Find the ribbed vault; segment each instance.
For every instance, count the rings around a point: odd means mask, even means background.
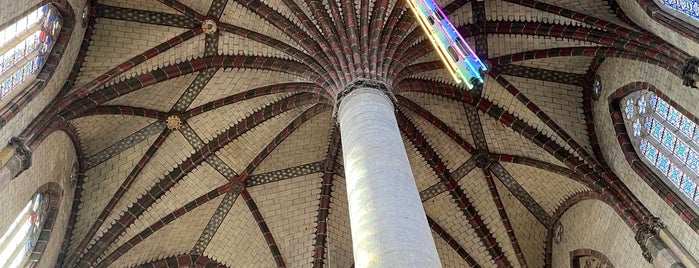
[[[679,76],[686,54],[635,26],[603,0],[584,1],[588,8],[580,9],[575,1],[490,0],[486,1],[438,0],[462,34],[492,66],[482,91],[465,92],[453,85],[403,0],[312,1],[294,0],[98,0],[92,9],[85,54],[74,87],[59,103],[60,115],[77,129],[86,164],[74,212],[76,220],[64,261],[65,266],[150,266],[198,263],[211,266],[351,267],[352,253],[339,131],[333,116],[334,96],[348,83],[360,77],[384,81],[397,97],[396,115],[443,265],[454,267],[540,267],[551,261],[545,253],[551,229],[572,196],[593,196],[612,205],[629,225],[646,214],[631,195],[593,154],[583,107],[583,95],[591,86],[590,66],[603,57],[618,57],[655,64]],[[206,34],[200,25],[208,19],[216,23],[217,31]]]

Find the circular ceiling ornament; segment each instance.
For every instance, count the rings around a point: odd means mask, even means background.
[[[212,19],[206,19],[208,20],[204,20],[201,27],[202,27],[203,32],[206,34],[212,34],[216,32],[217,30],[217,26],[216,22]]]
[[[182,122],[179,116],[175,115],[170,115],[166,120],[166,125],[168,129],[173,131],[178,130],[181,128],[182,124]]]

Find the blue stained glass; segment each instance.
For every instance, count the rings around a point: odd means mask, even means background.
[[[649,104],[652,109],[655,109],[655,107],[658,101],[658,99],[657,95],[653,94],[652,93],[649,97]]]
[[[675,146],[676,138],[673,133],[672,133],[666,129],[664,132],[664,134],[662,140],[662,144],[669,150],[673,150]]]
[[[693,150],[690,150],[690,152],[686,162],[687,166],[694,171],[699,174],[699,154],[697,154],[697,152]]]
[[[626,118],[629,119],[633,116],[635,108],[635,106],[632,100],[630,99],[628,99],[626,103],[625,114],[626,112]]]
[[[638,101],[639,114],[640,116],[644,116],[646,111],[647,103],[645,99],[645,96],[641,96],[641,97]]]
[[[657,140],[660,141],[661,139],[664,128],[663,126],[657,123],[653,123],[653,124],[650,130],[651,135]]]
[[[670,108],[669,111],[667,118],[668,122],[677,128],[679,128],[680,122],[682,115],[676,109],[672,108]]]
[[[693,122],[688,118],[684,116],[683,115],[680,125],[680,129],[686,136],[691,138],[693,134],[695,126],[694,122]]]
[[[640,150],[645,156],[645,152],[647,151],[649,143],[648,142],[646,139],[642,139],[640,143]]]
[[[673,164],[672,164],[670,168],[670,170],[668,174],[668,178],[676,185],[679,186],[684,175],[684,174],[678,167]]]
[[[657,159],[656,166],[663,174],[667,175],[669,168],[670,164],[670,160],[664,155],[660,154]]]
[[[667,6],[682,13],[695,19],[699,19],[699,0],[663,0],[663,3]]]
[[[594,91],[595,95],[599,96],[601,94],[602,86],[600,81],[599,80],[595,80],[594,85]]]
[[[653,145],[649,144],[648,143],[648,147],[646,151],[644,151],[644,154],[648,160],[649,159],[652,163],[654,163],[658,156],[658,150]],[[699,161],[699,157],[698,155],[698,159]]]
[[[690,179],[686,179],[682,181],[681,190],[691,198],[693,195],[696,189],[696,184]]]
[[[633,124],[633,134],[635,138],[639,138],[641,131],[641,126],[640,119],[636,119]]]
[[[664,101],[660,100],[659,99],[655,109],[657,114],[659,115],[663,118],[667,119],[667,113],[669,109],[669,105]]]
[[[678,139],[675,148],[674,153],[681,161],[685,161],[689,152],[689,147],[683,142],[679,140]]]
[[[646,117],[645,120],[644,126],[646,130],[647,131],[649,132],[651,130],[653,123],[654,120],[650,117]]]

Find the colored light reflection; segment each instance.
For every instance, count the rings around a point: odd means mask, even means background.
[[[478,57],[464,39],[457,31],[438,5],[432,0],[408,0],[410,7],[428,38],[435,48],[439,56],[446,66],[448,71],[457,83],[464,83],[468,89],[472,89],[476,83],[483,84],[483,73],[487,72],[487,67]]]

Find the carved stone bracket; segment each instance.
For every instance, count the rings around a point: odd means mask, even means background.
[[[380,81],[369,79],[359,78],[352,81],[345,86],[345,88],[338,93],[335,98],[335,105],[333,115],[336,117],[343,98],[351,93],[357,89],[366,88],[374,89],[384,93],[385,97],[393,104],[394,108],[397,107],[397,100],[391,91],[386,84]]]
[[[691,57],[686,62],[682,70],[682,74],[683,84],[690,87],[695,88],[699,88],[699,58]]]
[[[18,172],[15,177],[22,173],[23,171],[28,169],[31,165],[32,161],[32,151],[29,147],[25,145],[25,139],[17,137],[12,137],[8,144],[11,149],[12,147],[15,151],[15,158],[19,159],[21,164],[21,168],[16,172]]]
[[[666,228],[665,224],[657,217],[651,217],[647,222],[641,223],[636,232],[635,239],[643,251],[643,255],[646,260],[651,263],[653,262],[653,253],[648,245],[649,240],[653,237],[657,237],[660,230]]]

